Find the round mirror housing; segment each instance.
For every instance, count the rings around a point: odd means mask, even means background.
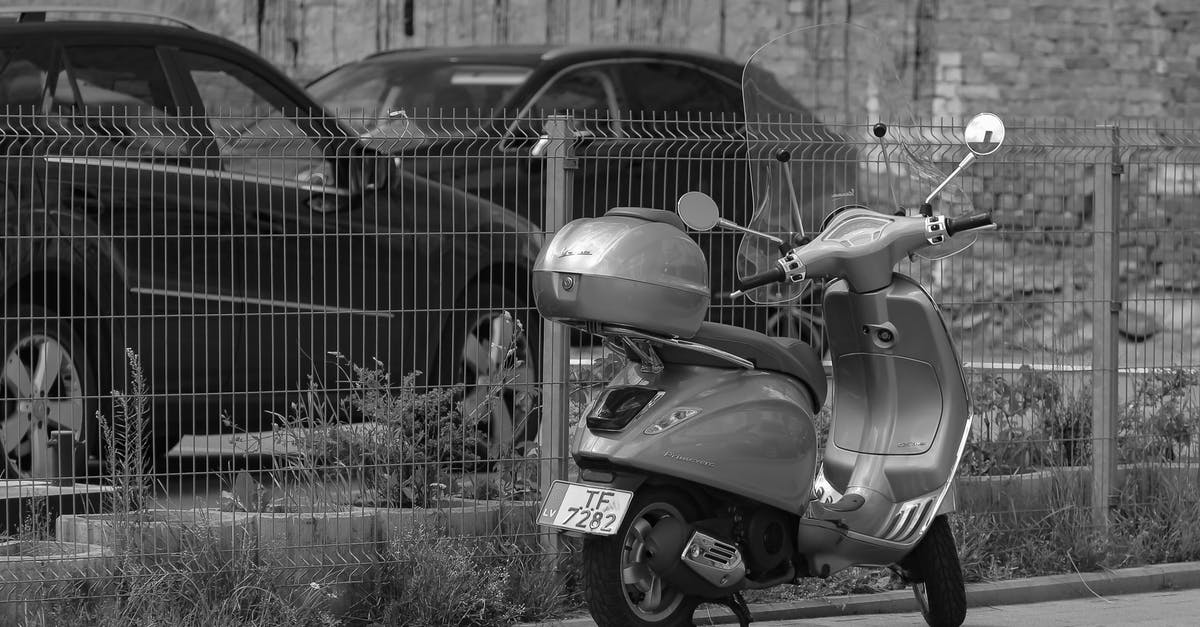
[[[702,192],[696,191],[691,191],[682,195],[677,202],[677,211],[682,220],[689,228],[699,231],[710,231],[720,222],[719,209],[714,199]]]
[[[990,113],[980,113],[972,118],[965,128],[965,141],[970,150],[975,154],[981,156],[992,154],[1002,146],[1005,136],[1005,127],[1003,122],[997,115]]]

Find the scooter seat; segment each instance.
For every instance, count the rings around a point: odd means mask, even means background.
[[[698,332],[687,340],[727,352],[750,361],[759,369],[784,373],[797,378],[808,387],[813,396],[814,412],[819,411],[825,400],[827,392],[827,381],[824,367],[814,350],[805,342],[796,339],[771,337],[761,333],[735,326],[709,322],[703,322]],[[672,347],[663,346],[658,349],[663,362],[702,365],[715,365],[716,359],[700,352]]]

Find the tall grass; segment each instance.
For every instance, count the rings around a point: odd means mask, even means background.
[[[1197,469],[1148,464],[1129,468],[1110,511],[1110,524],[1106,533],[1094,527],[1090,502],[1090,483],[1077,475],[1059,474],[1041,503],[1029,503],[1006,512],[962,512],[952,518],[967,581],[987,581],[1019,577],[1080,572],[1200,559],[1200,479]]]
[[[500,625],[555,617],[582,605],[570,586],[579,578],[558,575],[573,572],[570,557],[546,556],[534,542],[502,537],[446,537],[440,529],[414,528],[387,543],[376,558],[334,581],[315,581],[296,586],[292,569],[276,566],[285,560],[271,554],[273,549],[258,545],[251,533],[237,533],[233,541],[204,526],[180,525],[181,549],[169,554],[147,554],[137,540],[150,520],[143,508],[153,500],[153,476],[147,463],[151,419],[148,388],[139,358],[130,350],[127,355],[132,388],[128,394],[114,391],[115,416],[110,424],[101,417],[107,464],[114,492],[110,509],[116,555],[108,577],[50,582],[19,625],[32,627],[86,625],[104,627],[143,625],[222,627],[250,625],[266,627],[384,624],[389,625]],[[439,390],[419,395],[402,390],[392,397],[379,368],[358,371],[360,402],[378,404],[373,414],[394,413],[397,425],[424,415],[431,426],[449,401],[449,391]],[[45,539],[48,518],[38,509],[26,522],[22,538]],[[331,438],[309,443],[316,446],[341,444],[332,434],[344,433],[332,426],[316,435]],[[300,458],[312,464],[325,460],[312,454]]]
[[[558,576],[574,567],[574,553],[557,556],[544,554],[535,546],[498,538],[459,538],[443,537],[430,530],[422,528],[408,531],[390,543],[384,571],[375,594],[375,603],[365,617],[388,626],[492,626],[559,617],[573,609],[582,607],[582,600],[572,585],[577,578]]]

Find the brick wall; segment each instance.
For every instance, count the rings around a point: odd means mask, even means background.
[[[1192,0],[993,0],[410,0],[79,0],[76,5],[140,7],[184,17],[259,52],[301,81],[376,51],[396,47],[507,43],[645,42],[694,47],[744,59],[773,35],[821,21],[849,19],[890,35],[898,63],[921,96],[924,113],[956,116],[1002,104],[1007,117],[1069,117],[1077,119],[1200,117],[1200,4]],[[27,6],[23,0],[0,0],[0,5]]]

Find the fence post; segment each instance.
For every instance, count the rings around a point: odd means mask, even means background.
[[[1118,300],[1118,265],[1121,182],[1124,166],[1121,162],[1119,128],[1115,125],[1111,126],[1112,147],[1110,158],[1099,162],[1095,175],[1093,238],[1093,300],[1092,305],[1093,339],[1092,372],[1093,415],[1092,450],[1093,459],[1092,518],[1095,529],[1105,535],[1109,529],[1109,511],[1114,493],[1117,460],[1116,449],[1116,422],[1118,414],[1118,350],[1118,318],[1121,304]]]
[[[548,494],[551,483],[556,479],[565,478],[567,473],[568,435],[569,363],[570,353],[568,328],[560,324],[544,320],[541,335],[541,420],[539,428],[541,459],[539,476],[540,492],[543,497]],[[543,136],[533,150],[544,157],[545,203],[542,227],[548,242],[552,235],[565,225],[570,215],[570,203],[573,196],[573,181],[576,165],[574,154],[574,119],[569,116],[554,115],[547,119]],[[548,551],[557,551],[557,534],[546,534],[543,544]]]

